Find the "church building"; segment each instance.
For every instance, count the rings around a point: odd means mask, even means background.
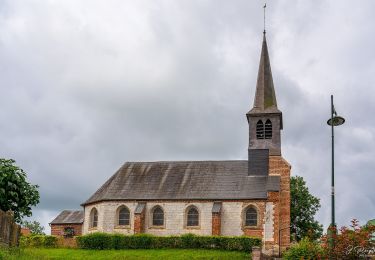
[[[145,233],[160,236],[191,233],[199,235],[246,236],[258,237],[262,239],[263,251],[278,252],[279,244],[283,250],[290,245],[290,173],[291,167],[281,154],[281,131],[283,127],[282,112],[278,109],[272,75],[265,33],[264,33],[253,107],[246,114],[249,130],[248,160],[204,161],[167,161],[145,162],[127,162],[111,177],[83,204],[84,212],[82,233],[101,232],[129,234]]]

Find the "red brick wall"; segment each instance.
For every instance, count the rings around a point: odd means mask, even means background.
[[[75,235],[82,235],[82,230],[83,224],[51,224],[51,235],[58,236],[63,236],[64,234],[64,229],[68,227],[72,227],[74,229]]]
[[[212,235],[221,235],[221,214],[219,213],[212,213]]]
[[[244,235],[253,237],[257,237],[263,239],[263,228],[255,228],[257,229],[249,228],[245,228],[244,231]]]
[[[23,227],[21,227],[21,234],[25,236],[32,234],[31,233],[30,229]]]
[[[142,213],[140,213],[134,214],[134,234],[144,233],[145,229],[145,211],[144,209]]]
[[[290,225],[290,176],[291,166],[280,156],[271,156],[269,161],[270,165],[270,175],[280,175],[281,178],[280,187],[279,201],[277,209],[279,217],[277,226],[275,225],[275,241],[278,241],[278,234],[279,228],[285,229],[281,231],[281,247],[284,249],[290,246],[290,228],[288,228]],[[270,193],[270,199],[276,199],[276,196]]]

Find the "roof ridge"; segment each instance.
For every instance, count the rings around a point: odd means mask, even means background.
[[[243,160],[186,160],[168,161],[133,161],[128,161],[124,163],[124,165],[128,163],[173,163],[171,162],[176,163],[199,162],[233,162],[248,161],[245,159],[241,159]]]

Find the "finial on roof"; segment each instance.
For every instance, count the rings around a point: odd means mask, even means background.
[[[264,11],[264,29],[263,34],[266,34],[266,28],[265,30],[266,26],[266,2],[263,7]]]

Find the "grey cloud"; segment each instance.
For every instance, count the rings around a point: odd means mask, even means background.
[[[247,125],[245,114],[252,105],[259,59],[263,26],[262,3],[247,1],[105,1],[91,1],[89,6],[82,1],[68,1],[51,3],[11,1],[0,1],[0,156],[14,158],[28,173],[30,179],[41,186],[41,202],[33,213],[46,225],[62,208],[75,209],[126,161],[174,160],[239,159],[247,158]],[[267,35],[278,102],[284,116],[283,154],[292,165],[292,173],[304,176],[313,194],[321,198],[322,206],[318,219],[327,225],[330,220],[330,130],[326,123],[329,112],[329,96],[333,92],[337,109],[347,120],[346,124],[337,129],[337,220],[339,225],[347,224],[354,216],[363,222],[373,217],[375,195],[371,191],[374,150],[374,124],[371,119],[374,108],[374,56],[372,52],[374,29],[371,25],[373,4],[370,0],[360,4],[337,1],[291,2],[286,0],[268,3]]]

